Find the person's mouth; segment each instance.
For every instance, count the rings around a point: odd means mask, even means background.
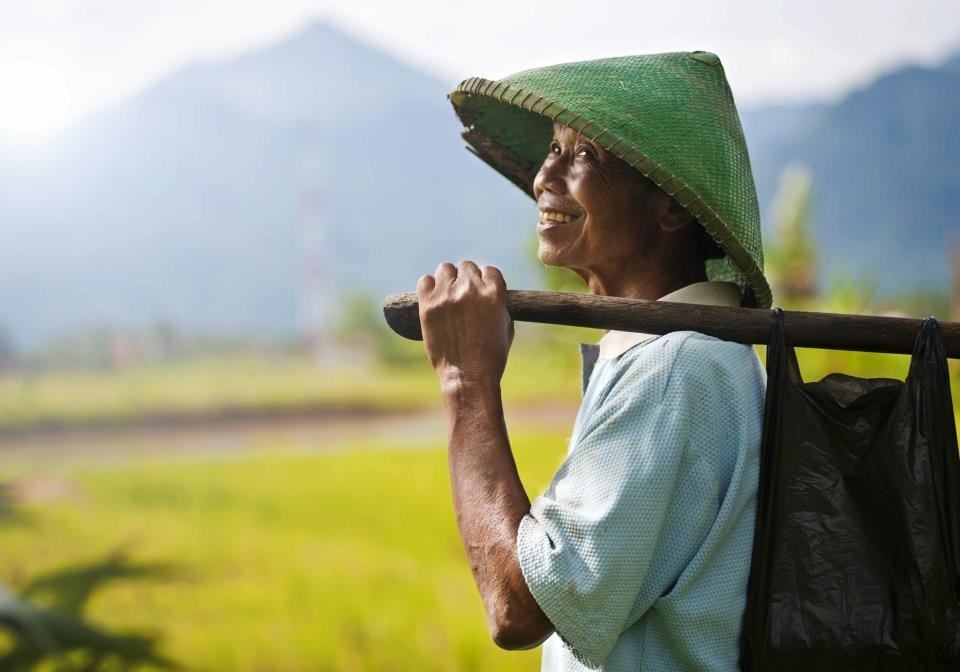
[[[582,214],[551,209],[540,209],[540,218],[538,228],[541,229],[554,228],[575,222],[581,218]]]

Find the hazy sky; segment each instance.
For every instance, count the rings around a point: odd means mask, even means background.
[[[471,75],[494,77],[524,68],[556,62],[632,53],[703,49],[719,53],[739,103],[831,98],[903,62],[934,63],[960,47],[960,3],[923,0],[825,1],[781,0],[727,3],[709,0],[645,2],[634,0],[613,2],[493,0],[466,3],[432,0],[268,0],[0,0],[0,134],[42,137],[82,113],[129,95],[172,69],[198,59],[220,59],[284,37],[312,19],[324,17],[368,41],[452,83]]]

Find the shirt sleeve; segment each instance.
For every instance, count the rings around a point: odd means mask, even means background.
[[[683,347],[672,357],[664,354],[623,365],[629,368],[613,374],[615,381],[590,415],[546,492],[534,500],[530,513],[521,520],[516,540],[520,566],[529,590],[562,639],[580,661],[592,668],[603,664],[622,632],[631,626],[669,586],[669,572],[653,571],[658,542],[663,534],[676,535],[674,531],[664,529],[690,437],[696,399],[689,392],[691,385],[701,389],[703,381],[689,380],[691,376],[709,375],[709,367],[673,366]]]

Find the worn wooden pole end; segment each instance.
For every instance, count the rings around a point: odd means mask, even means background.
[[[422,340],[418,303],[415,292],[389,294],[384,301],[383,312],[387,323],[396,334],[411,340]]]

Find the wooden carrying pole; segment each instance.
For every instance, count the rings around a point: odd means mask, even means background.
[[[772,311],[765,309],[689,304],[561,292],[508,290],[506,302],[508,311],[513,320],[657,334],[681,330],[692,330],[726,340],[749,344],[767,344],[770,335]],[[784,311],[784,327],[787,345],[801,347],[911,354],[921,325],[921,319],[795,311]],[[397,334],[413,340],[422,340],[416,293],[402,293],[387,296],[384,303],[384,314],[389,325]],[[960,322],[939,322],[947,357],[960,358]]]

